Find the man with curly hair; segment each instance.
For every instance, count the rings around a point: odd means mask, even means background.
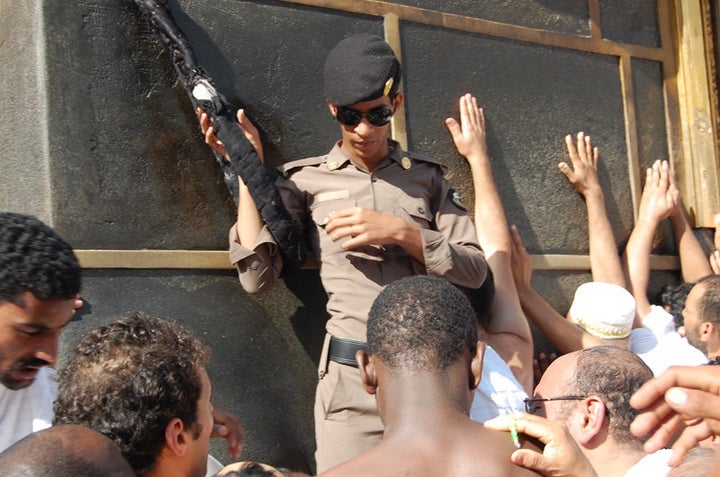
[[[50,427],[52,419],[52,404],[56,390],[55,373],[51,366],[56,362],[60,332],[73,316],[81,284],[81,268],[71,246],[49,227],[34,217],[17,213],[1,212],[0,220],[0,452],[29,434]]]
[[[81,340],[72,359],[61,373],[57,400],[55,406],[55,424],[74,424],[86,426],[108,437],[115,442],[138,476],[157,477],[201,477],[206,475],[210,436],[213,430],[213,408],[210,400],[211,386],[205,367],[210,357],[210,350],[180,326],[160,318],[136,314],[95,329]]]

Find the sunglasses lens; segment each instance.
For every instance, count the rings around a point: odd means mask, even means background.
[[[337,108],[336,118],[340,123],[346,126],[353,127],[358,125],[364,116],[366,117],[369,123],[375,126],[383,126],[390,122],[393,114],[393,110],[383,107],[376,108],[364,113],[349,108],[341,107]]]
[[[392,110],[385,108],[377,108],[370,111],[366,114],[368,121],[373,125],[378,126],[382,126],[388,123],[391,119],[393,114]]]
[[[362,117],[362,113],[349,108],[339,107],[337,109],[337,113],[336,117],[339,122],[344,125],[349,126],[355,126],[360,123]]]

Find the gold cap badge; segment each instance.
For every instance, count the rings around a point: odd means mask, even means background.
[[[390,92],[394,83],[394,78],[390,77],[385,84],[383,91],[383,96],[387,96]]]

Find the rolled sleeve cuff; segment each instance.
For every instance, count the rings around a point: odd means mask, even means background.
[[[253,256],[252,262],[259,262],[255,265],[258,265],[261,260],[256,251],[260,247],[267,244],[271,254],[274,254],[277,245],[266,225],[263,227],[256,240],[254,248],[250,249],[240,244],[238,240],[237,231],[237,223],[230,228],[228,237],[229,243],[229,256],[231,264],[236,265],[240,262],[246,261]],[[245,265],[251,268],[258,268],[248,261]]]

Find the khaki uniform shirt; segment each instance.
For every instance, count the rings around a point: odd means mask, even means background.
[[[470,287],[479,287],[486,277],[487,265],[477,239],[474,227],[465,210],[456,201],[452,187],[444,178],[440,164],[412,153],[406,153],[396,142],[391,141],[390,154],[371,172],[356,164],[337,145],[326,155],[287,163],[282,169],[285,177],[278,179],[277,186],[289,213],[304,229],[308,247],[315,255],[323,285],[328,295],[327,310],[330,316],[326,329],[335,336],[365,341],[367,316],[372,303],[384,286],[406,276],[425,274],[443,277],[454,283]],[[421,264],[398,245],[365,246],[350,250],[342,250],[343,239],[335,243],[324,230],[324,222],[330,212],[360,206],[383,213],[398,216],[418,226],[421,231],[425,264]],[[230,231],[230,258],[238,269],[242,286],[250,293],[270,290],[281,275],[282,259],[276,244],[266,226],[261,232],[253,249],[246,248],[238,243],[234,225]]]

